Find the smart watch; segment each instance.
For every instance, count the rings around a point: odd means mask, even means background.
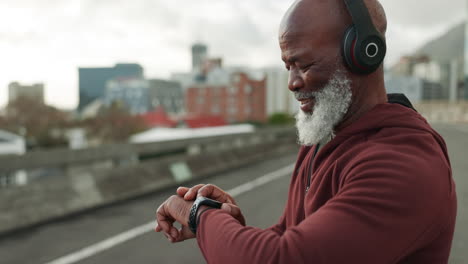
[[[188,225],[191,231],[195,234],[196,234],[197,226],[197,215],[199,208],[203,205],[205,205],[216,209],[220,209],[222,205],[222,203],[218,201],[214,200],[204,197],[198,197],[195,201],[191,208],[189,216]]]

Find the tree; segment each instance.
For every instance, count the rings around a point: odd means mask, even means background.
[[[102,143],[111,143],[127,141],[130,136],[136,133],[146,130],[147,128],[142,117],[131,115],[123,105],[116,103],[112,103],[109,107],[102,109],[98,116],[84,121],[83,123],[87,130],[88,136],[97,139]]]
[[[64,134],[65,129],[69,123],[69,121],[66,113],[55,108],[44,104],[30,97],[20,97],[8,104],[5,110],[5,116],[0,121],[0,127],[22,136],[25,138],[29,148],[44,148],[62,146],[66,145],[67,141]]]

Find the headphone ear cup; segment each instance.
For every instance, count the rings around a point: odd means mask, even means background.
[[[350,26],[345,32],[343,39],[342,49],[342,53],[344,60],[345,63],[351,71],[355,72],[359,72],[359,68],[354,64],[353,56],[352,51],[353,53],[353,46],[356,40],[357,34],[354,26]]]

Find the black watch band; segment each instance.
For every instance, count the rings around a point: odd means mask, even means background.
[[[221,208],[222,203],[205,197],[198,197],[195,201],[191,208],[189,216],[188,225],[191,231],[195,234],[196,234],[197,226],[197,215],[199,208],[203,205],[218,209]]]

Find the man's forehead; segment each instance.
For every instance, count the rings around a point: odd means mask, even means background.
[[[303,35],[324,33],[325,32],[332,33],[335,31],[343,31],[347,26],[349,18],[347,13],[344,9],[344,3],[340,0],[301,0],[294,3],[285,14],[280,24],[279,31],[279,37],[296,38]]]
[[[281,59],[285,62],[290,63],[299,62],[305,59],[312,54],[313,51],[311,47],[307,45],[302,45],[301,43],[295,42],[294,44],[290,45],[283,45],[281,48],[282,52],[281,55]]]

